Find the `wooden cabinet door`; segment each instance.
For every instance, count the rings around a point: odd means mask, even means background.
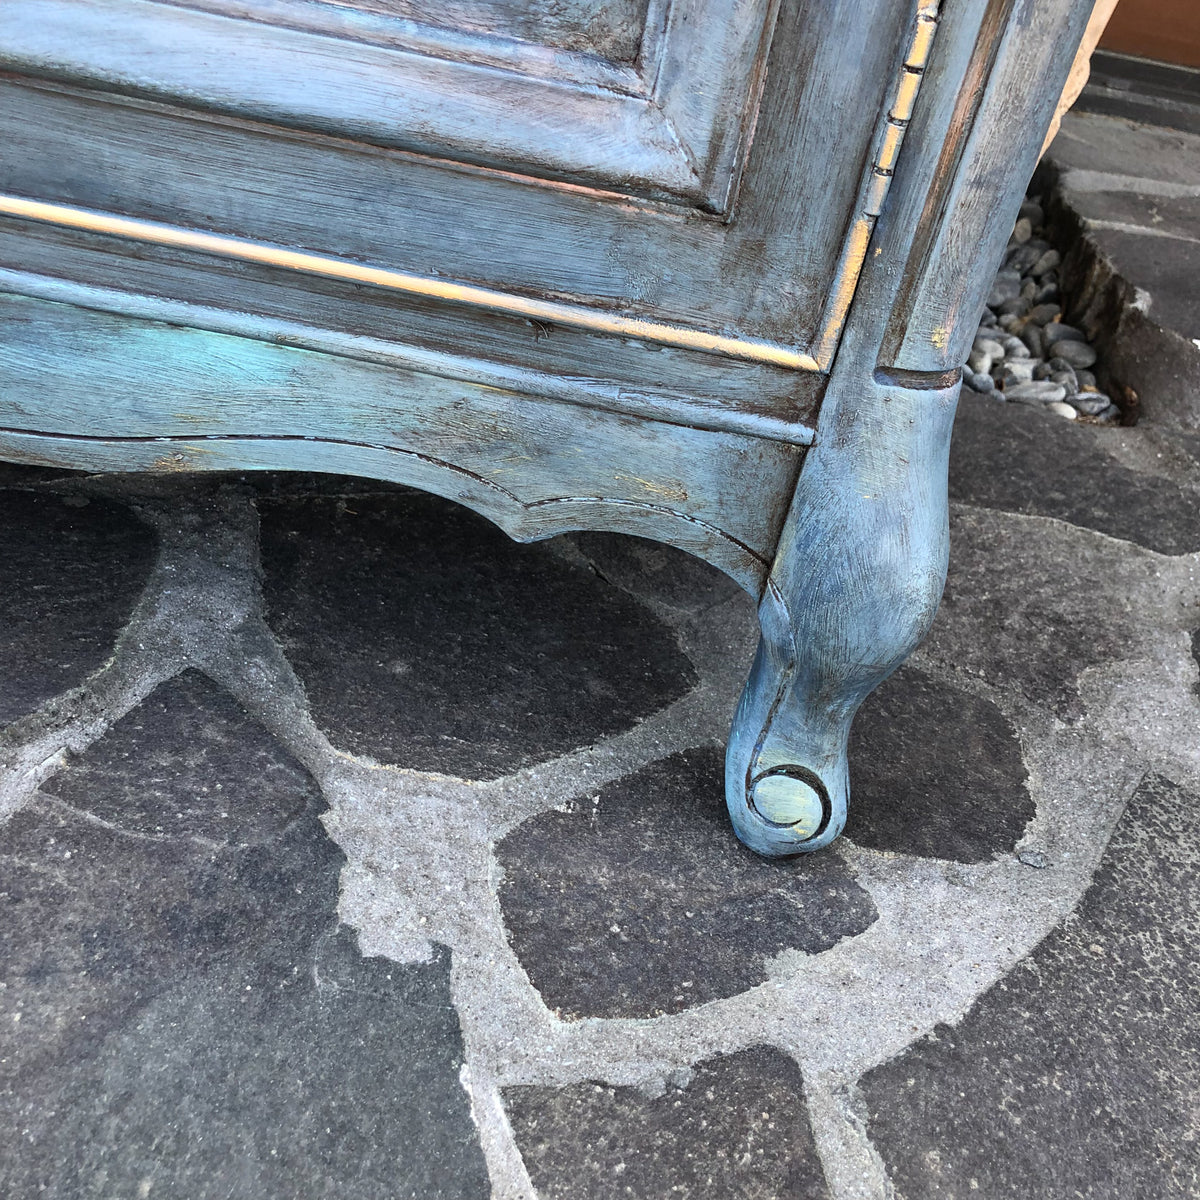
[[[236,114],[438,156],[685,202],[718,213],[728,204],[755,109],[761,75],[761,49],[774,17],[772,0],[727,5],[695,0],[381,0],[350,4],[289,0],[196,0],[180,5],[149,0],[9,0],[3,25],[8,58],[36,71],[70,76]]]
[[[305,272],[322,261],[349,263],[344,278],[393,287],[399,305],[408,296],[492,309],[811,371],[828,363],[935,29],[934,6],[906,0],[523,0],[5,0],[0,32],[0,135],[8,148],[0,168],[0,190],[13,196],[126,220],[87,227],[154,243],[153,227],[170,227],[174,245],[216,255],[244,243],[251,260]]]

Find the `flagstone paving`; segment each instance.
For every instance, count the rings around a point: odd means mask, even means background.
[[[100,477],[5,469],[0,475],[5,551],[0,826],[0,1188],[5,1197],[325,1198],[680,1198],[1191,1197],[1200,1189],[1200,1061],[1195,956],[1200,829],[1200,455],[1155,425],[1089,429],[1028,408],[963,397],[951,465],[952,555],[945,602],[928,641],[865,705],[854,730],[852,815],[843,839],[818,856],[769,863],[733,839],[721,803],[721,746],[756,640],[750,600],[698,560],[644,541],[591,533],[520,547],[451,503],[367,481],[303,476]]]

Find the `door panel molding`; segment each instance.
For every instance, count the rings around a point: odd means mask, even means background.
[[[800,370],[816,370],[818,364],[810,355],[776,344],[676,326],[576,304],[539,300],[533,297],[441,279],[428,278],[335,257],[295,251],[282,246],[210,234],[204,232],[13,196],[0,193],[0,214],[165,246],[171,246],[320,276],[362,283],[429,299],[479,307],[586,330]]]
[[[777,0],[672,0],[661,37],[647,24],[648,78],[627,69],[620,73],[624,91],[545,74],[547,61],[570,65],[561,51],[498,39],[482,39],[509,56],[505,67],[469,54],[472,39],[423,27],[421,50],[372,43],[363,37],[382,25],[397,31],[414,23],[347,12],[336,35],[311,28],[328,6],[315,6],[307,28],[263,22],[280,7],[267,2],[256,19],[154,0],[6,0],[0,35],[0,64],[20,72],[109,88],[480,165],[515,169],[724,213],[729,204],[748,142],[762,82],[762,60]],[[645,78],[645,90],[632,86],[635,77]],[[259,12],[242,2],[233,11]]]
[[[812,70],[773,70],[736,217],[721,222],[696,212],[576,186],[298,131],[60,82],[13,78],[0,82],[12,105],[0,124],[13,150],[0,174],[4,216],[97,234],[133,246],[150,244],[382,289],[401,300],[449,302],[612,337],[635,339],[805,373],[830,369],[913,109],[938,23],[937,0],[890,11],[882,0],[876,16],[892,19],[895,31],[880,39],[849,5],[827,14],[818,2],[790,6],[772,51],[772,63],[791,64],[798,49],[813,56]],[[838,47],[878,63],[870,76],[879,94],[855,110],[838,103]],[[794,138],[776,115],[814,92],[834,101],[807,118],[797,153],[781,157],[777,144]],[[54,161],[21,152],[33,134],[58,138],[64,153]],[[24,12],[56,6],[95,12],[93,0],[10,0]],[[148,0],[113,0],[114,5],[168,10]],[[857,154],[843,153],[850,132]],[[187,171],[162,171],[179,160]]]

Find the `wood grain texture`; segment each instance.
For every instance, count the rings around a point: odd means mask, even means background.
[[[52,435],[60,439],[55,461],[61,465],[93,463],[83,451],[72,461],[72,439],[96,439],[130,446],[130,469],[232,469],[231,453],[216,443],[272,441],[274,468],[325,469],[309,460],[316,442],[339,444],[344,464],[359,447],[372,462],[388,461],[388,477],[459,500],[524,537],[546,536],[567,528],[630,528],[673,542],[684,534],[692,551],[701,541],[726,570],[736,558],[738,582],[751,585],[747,555],[765,572],[803,452],[801,448],[744,436],[665,425],[367,362],[0,293],[0,427],[12,434]],[[748,478],[765,489],[754,504],[743,503]],[[168,453],[159,438],[188,444]],[[349,472],[372,474],[364,465]]]
[[[770,54],[760,116],[740,187],[735,220],[723,223],[698,214],[467,167],[237,120],[200,116],[90,92],[0,81],[0,135],[10,149],[0,164],[0,191],[336,255],[388,268],[580,303],[804,349],[819,331],[829,287],[839,264],[846,225],[870,157],[871,140],[888,98],[898,36],[911,14],[882,0],[797,1],[781,14]],[[837,64],[842,53],[860,64],[868,82],[855,84]],[[556,110],[545,137],[554,140],[559,114]],[[52,157],[39,152],[48,141],[58,149]]]
[[[575,86],[518,69],[505,71],[452,57],[453,40],[437,55],[326,35],[306,29],[141,0],[7,0],[0,36],[0,60],[18,70],[164,98],[284,125],[324,131],[376,144],[688,201],[714,212],[722,209],[738,170],[744,128],[758,102],[759,49],[768,33],[774,0],[675,0],[644,95]],[[588,7],[560,2],[553,7],[562,23],[582,33],[580,17]],[[507,5],[509,16],[521,11],[536,24],[539,6]],[[444,4],[439,25],[454,26],[456,7]]]
[[[927,66],[885,203],[876,222],[867,258],[855,294],[838,357],[852,360],[863,357],[889,371],[885,336],[894,308],[904,304],[928,260],[928,247],[940,220],[939,202],[957,167],[973,113],[985,88],[990,57],[983,29],[985,13],[999,14],[989,0],[944,0],[940,6],[935,52]],[[998,23],[990,32],[998,37],[1003,25]],[[975,269],[987,270],[981,262]]]
[[[970,345],[996,263],[1000,261],[1025,188],[1091,10],[1091,0],[992,0],[985,13],[972,61],[982,67],[978,85],[961,93],[953,130],[960,141],[949,147],[926,206],[924,233],[907,265],[905,290],[891,316],[881,362],[906,370],[943,370],[962,364]]]
[[[0,221],[0,280],[8,291],[92,307],[362,357],[369,342],[373,357],[413,369],[698,427],[728,430],[802,444],[810,442],[825,377],[624,338],[611,338],[486,311],[436,303],[397,305],[392,295],[363,286],[290,274],[249,264],[233,264],[167,248],[118,245],[126,253],[115,253],[113,240],[27,222]]]
[[[777,16],[764,0],[674,0],[651,68],[646,36],[633,71],[652,83],[607,89],[606,103],[655,99],[691,174],[690,208],[646,173],[644,130],[617,128],[609,190],[597,190],[575,146],[580,109],[546,107],[571,50],[549,45],[528,58],[538,145],[510,171],[480,165],[509,134],[459,125],[467,165],[429,156],[435,137],[381,147],[330,133],[380,140],[315,85],[307,98],[327,120],[317,131],[293,129],[301,83],[294,72],[266,107],[245,62],[224,77],[230,100],[186,88],[184,51],[92,68],[116,43],[69,47],[31,17],[69,8],[104,29],[105,14],[168,9],[145,0],[11,0],[20,32],[7,42],[10,61],[59,76],[56,82],[0,77],[0,191],[381,267],[808,350],[820,344],[835,308],[846,320],[818,374],[519,321],[516,316],[332,277],[298,276],[271,260],[233,261],[190,244],[166,245],[0,219],[0,447],[0,457],[97,470],[313,469],[357,473],[409,483],[468,504],[523,540],[575,528],[612,529],[670,541],[719,565],[758,598],[763,641],[728,741],[726,795],[738,835],[767,855],[816,850],[838,834],[849,798],[845,745],[857,706],[918,642],[937,607],[946,561],[946,460],[961,357],[1089,7],[1088,0],[944,0],[935,38],[916,0],[783,0]],[[440,67],[411,14],[367,13],[354,36],[275,26],[290,0],[262,0],[265,23],[174,7],[180,18],[258,27],[258,43],[276,56],[300,45],[342,46],[352,91],[375,54],[409,54],[423,88],[446,64],[499,75],[496,65],[470,59],[488,35],[459,28]],[[748,76],[722,75],[704,55],[728,56],[720,27],[748,48]],[[464,91],[433,81],[431,106],[449,122]],[[690,154],[691,128],[713,136],[711,158]],[[67,78],[139,93],[104,96]],[[196,0],[200,8],[253,5],[253,0]],[[670,49],[687,43],[696,57],[672,64]],[[591,103],[604,86],[571,86]],[[163,63],[182,73],[164,88]],[[922,37],[933,57],[915,65]],[[847,246],[864,266],[847,272]]]
[[[804,465],[759,611],[763,639],[733,723],[726,759],[726,797],[738,837],[762,854],[783,855],[822,848],[839,834],[850,802],[847,745],[852,719],[864,698],[910,654],[933,621],[944,584],[948,547],[946,487],[950,434],[959,386],[933,391],[891,388],[845,372],[833,380],[823,408],[821,432]]]
[[[366,264],[345,257],[311,253],[272,243],[231,237],[89,209],[55,204],[0,192],[0,214],[4,216],[146,244],[201,253],[224,261],[247,262],[289,272],[358,284],[411,298],[484,309],[582,330],[804,370],[817,370],[818,363],[807,355],[773,343],[721,334],[597,309],[568,302],[530,297],[508,291]]]
[[[511,71],[532,77],[586,87],[600,87],[626,95],[648,95],[645,77],[647,65],[658,60],[668,0],[649,0],[635,60],[624,61],[560,47],[552,30],[546,36],[521,39],[475,29],[480,22],[459,23],[414,20],[379,6],[341,3],[337,0],[187,0],[187,8],[345,40]],[[555,8],[559,0],[551,0],[550,9]],[[521,0],[520,9],[530,8]]]
[[[767,570],[761,559],[722,530],[669,508],[603,497],[555,497],[527,504],[464,471],[400,450],[331,440],[245,437],[213,438],[113,439],[28,433],[0,428],[0,458],[15,463],[108,473],[135,472],[165,473],[207,471],[313,471],[339,475],[354,475],[406,484],[457,502],[485,516],[516,541],[532,542],[575,530],[609,531],[666,542],[716,566],[752,595],[760,595]]]
[[[618,62],[633,63],[639,55],[649,7],[649,0],[356,0],[350,7],[427,25],[558,47]],[[291,0],[290,8],[301,8],[303,3]],[[259,7],[252,3],[251,12]]]

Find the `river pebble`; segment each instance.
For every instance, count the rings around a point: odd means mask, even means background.
[[[1108,396],[1098,390],[1093,370],[1099,356],[1084,330],[1065,322],[1060,273],[1063,254],[1046,239],[1045,212],[1040,196],[1025,197],[1000,269],[995,275],[963,373],[964,384],[974,392],[1007,402],[1037,406],[1064,419],[1107,424],[1120,423],[1121,411]]]

